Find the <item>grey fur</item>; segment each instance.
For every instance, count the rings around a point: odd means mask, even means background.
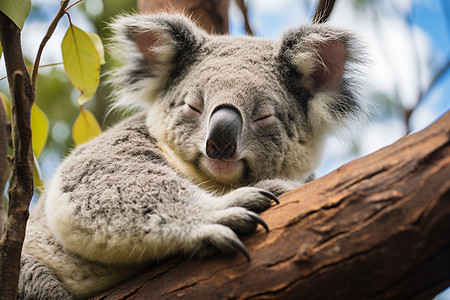
[[[357,120],[364,120],[366,112],[364,103],[355,97],[350,83],[353,79],[352,69],[360,61],[354,38],[347,32],[323,26],[304,27],[289,32],[279,41],[247,37],[211,36],[200,30],[182,16],[161,14],[145,16],[124,16],[117,18],[112,26],[116,34],[114,41],[115,56],[123,59],[123,66],[112,73],[118,106],[141,106],[145,110],[120,123],[89,142],[77,148],[62,164],[31,215],[24,248],[20,293],[22,299],[71,298],[65,292],[82,299],[111,287],[150,264],[172,255],[203,256],[218,252],[231,253],[238,251],[250,256],[237,235],[252,233],[258,224],[267,227],[262,219],[255,214],[269,208],[274,197],[301,185],[319,163],[324,136]],[[206,158],[206,136],[221,134],[210,131],[209,124],[210,116],[222,107],[233,109],[220,111],[226,120],[228,110],[236,117],[236,111],[243,124],[233,126],[233,148],[227,152],[227,161]],[[217,114],[213,122],[222,122]]]

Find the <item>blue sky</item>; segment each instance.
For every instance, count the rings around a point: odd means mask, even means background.
[[[449,21],[450,0],[379,0],[374,2],[374,7],[355,8],[352,1],[338,1],[328,24],[347,28],[360,36],[366,46],[370,63],[366,78],[365,91],[375,106],[372,123],[359,133],[360,149],[359,153],[352,153],[350,144],[347,139],[331,138],[327,144],[323,162],[318,171],[319,175],[326,174],[346,162],[359,156],[368,154],[394,142],[407,132],[399,111],[388,115],[382,114],[387,111],[372,97],[377,94],[385,95],[404,107],[412,107],[416,105],[419,92],[426,90],[435,72],[444,66],[450,58]],[[284,31],[296,26],[309,23],[313,14],[316,1],[281,0],[277,1],[265,0],[248,0],[248,5],[250,22],[257,35],[266,38],[279,38]],[[429,92],[412,115],[410,124],[414,132],[424,128],[449,109],[450,81],[450,70]],[[243,34],[243,21],[237,8],[231,6],[231,34]]]

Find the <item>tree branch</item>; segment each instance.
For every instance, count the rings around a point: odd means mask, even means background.
[[[0,283],[0,299],[16,299],[20,267],[20,261],[22,246],[25,235],[26,224],[28,217],[28,209],[33,193],[33,162],[31,130],[31,110],[34,99],[34,95],[29,75],[22,55],[20,30],[6,15],[0,12],[0,38],[3,49],[7,74],[11,92],[12,114],[13,151],[14,154],[9,192],[9,202],[8,217],[5,230],[0,241]]]
[[[437,83],[445,74],[447,72],[450,70],[450,60],[448,60],[446,64],[441,67],[434,75],[425,91],[420,92],[415,106],[412,108],[408,109],[404,109],[404,117],[407,130],[408,134],[412,131],[410,123],[410,119],[414,111],[429,94]]]
[[[251,27],[248,17],[248,12],[247,7],[244,1],[245,0],[236,0],[236,3],[241,11],[242,14],[244,18],[245,30],[248,36],[254,36],[254,33]]]
[[[46,34],[40,44],[33,67],[32,74],[32,86],[33,92],[35,89],[35,84],[38,72],[40,61],[41,56],[43,52],[43,50],[46,44],[52,35],[59,21],[65,13],[65,10],[69,2],[69,0],[62,0],[61,3],[59,10],[53,20],[48,29]]]
[[[165,0],[138,0],[138,9],[140,13],[156,13],[164,11],[171,13],[182,13],[191,18],[200,26],[210,33],[221,34],[228,34],[228,14],[229,0],[173,0],[169,1]]]
[[[242,239],[253,259],[249,262],[241,255],[228,256],[219,255],[201,260],[174,258],[150,267],[145,271],[94,299],[171,299],[349,299],[429,299],[450,285],[450,181],[450,111],[424,131],[403,138],[394,144],[367,156],[347,164],[326,176],[309,183],[280,197],[280,204],[263,213],[263,217],[272,230],[266,234],[261,228],[254,234]]]
[[[312,23],[317,24],[326,22],[330,16],[334,6],[335,2],[335,0],[320,0],[317,7],[314,15],[312,21]]]

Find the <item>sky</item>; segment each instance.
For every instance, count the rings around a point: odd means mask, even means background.
[[[406,133],[406,129],[399,113],[387,113],[380,102],[372,99],[374,95],[382,94],[398,101],[403,107],[410,108],[416,105],[419,93],[427,90],[434,73],[445,65],[450,58],[450,20],[450,1],[442,0],[399,0],[395,1],[377,0],[374,7],[355,8],[352,1],[337,1],[328,24],[353,31],[361,39],[366,48],[369,66],[364,79],[364,94],[374,104],[372,122],[356,136],[360,145],[357,152],[351,151],[355,144],[342,136],[330,138],[326,146],[323,163],[318,170],[319,175],[326,174],[348,161],[373,152],[396,141]],[[265,0],[249,0],[248,5],[250,23],[257,35],[266,38],[279,38],[283,32],[291,28],[309,23],[315,8],[315,1],[281,0],[277,1]],[[415,110],[410,121],[413,132],[425,128],[450,108],[450,101],[446,95],[450,95],[450,74],[448,70],[438,83],[433,87]],[[243,34],[243,21],[237,8],[234,4],[231,8],[231,34]]]

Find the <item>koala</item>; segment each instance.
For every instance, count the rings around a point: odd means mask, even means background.
[[[170,256],[200,257],[217,253],[231,254],[238,251],[249,260],[250,255],[238,236],[253,232],[258,224],[268,230],[267,225],[258,214],[278,203],[277,196],[301,185],[318,165],[326,135],[364,120],[367,113],[366,105],[356,94],[357,73],[363,61],[358,41],[351,33],[321,25],[304,26],[287,32],[279,41],[252,37],[217,36],[208,34],[181,15],[158,14],[154,15],[128,15],[117,17],[111,26],[114,32],[111,49],[121,64],[111,75],[117,107],[137,108],[141,110],[75,150],[64,160],[31,213],[24,245],[19,291],[19,299],[84,299],[113,286],[149,265]]]

